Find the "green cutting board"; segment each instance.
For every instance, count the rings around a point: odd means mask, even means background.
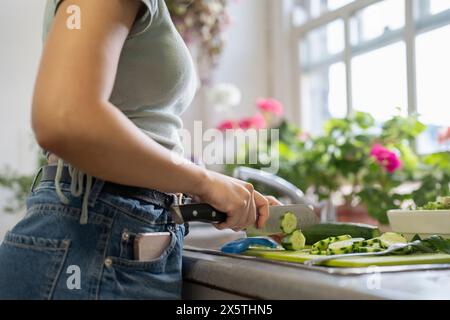
[[[330,267],[339,267],[354,268],[376,266],[393,266],[406,265],[429,264],[450,264],[450,255],[446,254],[414,254],[414,255],[375,257],[352,257],[332,260],[323,264]],[[302,263],[308,260],[324,257],[325,256],[312,255],[302,252],[282,251],[257,249],[259,250],[249,250],[244,253],[245,255],[272,260],[298,263]]]

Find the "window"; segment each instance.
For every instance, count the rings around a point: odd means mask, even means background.
[[[425,153],[446,149],[438,141],[438,135],[441,128],[450,126],[450,91],[447,87],[450,80],[450,0],[294,0],[293,20],[295,39],[299,44],[299,58],[302,125],[311,133],[319,133],[322,129],[323,122],[332,117],[343,117],[354,110],[370,112],[378,122],[382,122],[400,111],[403,115],[418,113],[422,121],[428,125],[428,131],[420,137],[418,143],[419,151]]]

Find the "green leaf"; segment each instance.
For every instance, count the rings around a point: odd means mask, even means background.
[[[357,125],[362,129],[368,129],[374,126],[375,125],[375,121],[373,117],[369,113],[359,112],[355,112],[354,119]]]
[[[399,144],[395,147],[400,151],[401,157],[400,157],[403,163],[403,166],[405,170],[411,171],[415,170],[418,167],[419,163],[419,158],[414,152],[409,145],[405,144]]]
[[[450,172],[450,153],[448,152],[443,152],[439,153],[435,153],[424,157],[423,162],[424,160],[424,163],[446,171]]]

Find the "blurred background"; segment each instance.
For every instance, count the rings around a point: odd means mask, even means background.
[[[281,134],[279,142],[270,145],[277,153],[262,156],[278,156],[281,160],[279,175],[301,189],[315,202],[329,201],[337,208],[339,219],[386,224],[386,210],[407,205],[420,205],[441,195],[448,195],[450,178],[450,91],[448,87],[450,72],[450,0],[192,0],[167,0],[174,21],[192,51],[202,85],[191,108],[184,116],[186,129],[194,130],[194,121],[201,120],[204,128],[255,130],[260,128],[279,129]],[[42,25],[45,0],[1,0],[0,7],[0,237],[24,214],[23,201],[32,176],[39,164],[39,152],[30,129],[30,112],[32,92],[42,46]],[[229,165],[220,169],[230,174],[237,166]],[[245,159],[249,146],[242,146],[241,156]],[[255,169],[260,169],[262,164],[246,164]]]

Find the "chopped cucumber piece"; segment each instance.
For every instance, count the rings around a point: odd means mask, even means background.
[[[353,249],[351,248],[343,248],[341,249],[327,249],[327,254],[329,255],[333,255],[348,254],[353,253]]]
[[[339,235],[341,236],[337,236],[329,237],[325,239],[319,241],[312,245],[312,249],[319,250],[324,250],[328,249],[328,248],[331,243],[347,240],[351,239],[351,236],[349,235]]]
[[[280,227],[283,233],[286,234],[290,234],[294,232],[297,228],[298,221],[296,215],[290,212],[286,212],[280,219]]]
[[[385,251],[380,247],[360,247],[359,249],[358,247],[358,252],[361,253],[373,253]]]
[[[352,251],[355,247],[359,247],[364,241],[364,239],[362,238],[357,238],[353,239],[350,239],[336,242],[332,243],[328,246],[328,249],[333,251],[338,250],[344,250],[346,249]]]
[[[380,236],[379,239],[382,247],[387,248],[388,248],[392,245],[400,243],[407,243],[407,240],[401,235],[397,233],[389,232],[387,232]]]
[[[316,243],[323,239],[330,237],[334,237],[342,235],[349,235],[354,238],[359,238],[370,239],[381,236],[380,230],[375,226],[365,224],[349,223],[325,223],[323,224],[317,224],[306,228],[302,230],[307,240],[307,245],[311,245]]]
[[[327,251],[313,250],[311,250],[310,253],[312,255],[328,255]]]
[[[363,241],[362,245],[360,246],[365,247],[369,247],[375,245],[380,245],[381,241],[380,238],[374,238],[372,239],[371,239]]]
[[[297,230],[283,238],[282,243],[283,248],[287,250],[294,251],[298,251],[304,249],[306,240],[305,236],[304,236],[300,230]]]

